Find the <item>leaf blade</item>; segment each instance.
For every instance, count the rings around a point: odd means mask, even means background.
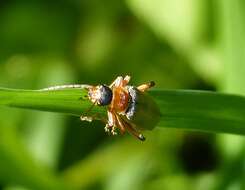
[[[208,91],[180,90],[155,90],[149,92],[159,106],[161,113],[161,118],[158,127],[179,128],[191,130],[196,130],[210,132],[223,133],[238,134],[245,135],[245,111],[245,97],[229,94],[219,93]],[[49,91],[22,90],[0,89],[0,105],[15,107],[34,109],[38,110],[56,112],[65,113],[79,116],[87,111],[92,104],[88,99],[84,98],[87,93],[85,89],[76,89]],[[98,113],[106,117],[106,109],[103,107],[95,106],[88,115],[92,115]]]

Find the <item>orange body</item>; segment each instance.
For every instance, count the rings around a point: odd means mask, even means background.
[[[127,131],[131,134],[139,139],[144,142],[145,138],[137,129],[139,123],[143,127],[145,123],[149,124],[152,119],[152,105],[152,101],[147,101],[147,95],[143,94],[146,90],[154,86],[154,82],[145,83],[137,87],[131,86],[127,86],[130,80],[130,76],[124,76],[126,77],[119,76],[108,86],[104,84],[95,86],[88,86],[88,97],[94,105],[104,106],[108,106],[107,113],[108,117],[106,122],[105,131],[113,135],[117,135],[117,129],[119,129],[122,135]],[[91,121],[91,117],[81,116],[81,120]],[[136,110],[136,104],[137,106],[137,117],[135,116]],[[140,120],[140,115],[146,117]],[[140,102],[140,105],[137,104]]]
[[[110,109],[111,109],[119,113],[125,112],[128,107],[130,98],[129,94],[126,88],[122,87],[114,87],[113,90],[113,96],[112,101],[110,105]]]

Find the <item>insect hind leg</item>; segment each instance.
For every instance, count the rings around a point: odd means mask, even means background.
[[[122,134],[123,135],[126,131],[126,129],[121,120],[120,116],[116,114],[116,118],[117,126],[119,127],[121,135]]]
[[[125,128],[129,133],[137,138],[142,141],[145,141],[145,138],[143,134],[142,134],[133,127],[130,123],[125,120],[126,119],[121,118],[120,120]]]

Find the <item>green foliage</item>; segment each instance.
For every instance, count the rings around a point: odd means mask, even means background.
[[[92,103],[82,98],[83,90],[52,92],[22,90],[0,89],[0,103],[1,107],[0,112],[0,189],[9,190],[48,189],[95,189],[108,190],[133,189],[174,190],[178,189],[199,190],[212,190],[245,189],[244,160],[244,108],[245,58],[244,54],[245,38],[245,7],[242,0],[198,0],[132,0],[120,1],[106,0],[74,1],[15,0],[0,2],[0,86],[15,89],[34,89],[63,84],[108,84],[119,75],[132,75],[131,85],[137,85],[152,80],[156,82],[158,91],[154,89],[149,93],[156,101],[162,113],[161,120],[155,129],[143,131],[148,140],[143,143],[127,135],[120,137],[107,137],[103,130],[103,124],[97,121],[90,123],[80,121],[78,116],[89,108]],[[221,91],[226,93],[205,91],[173,90],[171,89],[191,89]],[[96,107],[89,113],[106,113],[101,107]],[[203,133],[193,131],[204,131],[213,133]],[[14,109],[13,107],[34,109]]]
[[[245,135],[245,126],[244,128],[245,121],[244,117],[245,111],[245,98],[242,96],[231,95],[227,94],[204,91],[164,90],[157,90],[149,92],[158,104],[161,112],[161,116],[160,123],[156,126],[162,127],[180,128],[210,132],[227,133]],[[62,90],[40,91],[0,89],[0,105],[23,108],[27,108],[39,110],[65,113],[79,116],[84,114],[90,116],[98,114],[105,118],[106,116],[106,111],[105,107],[95,106],[91,111],[87,112],[92,105],[91,101],[86,98],[87,92],[85,89],[68,89]]]

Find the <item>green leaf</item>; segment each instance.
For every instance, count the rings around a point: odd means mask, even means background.
[[[245,135],[245,117],[244,119],[245,111],[245,97],[235,95],[205,91],[173,90],[160,90],[158,91],[152,91],[151,93],[158,103],[162,114],[160,122],[157,126],[164,127],[179,128],[202,131],[211,132],[223,133],[238,134]]]
[[[74,115],[80,115],[91,107],[92,103],[86,98],[87,92],[85,89],[69,89],[49,91],[27,90],[2,89],[1,89],[0,90],[0,105],[4,105],[12,107],[26,108],[45,111],[56,112],[66,113]],[[90,114],[94,114],[103,111],[104,109],[100,107],[95,107],[91,110]]]
[[[205,91],[168,90],[167,90],[157,90],[148,92],[155,100],[160,108],[161,114],[160,121],[157,126],[159,127],[180,128],[192,130],[211,132],[237,134],[245,135],[245,97],[241,96]],[[23,108],[27,108],[46,111],[66,113],[78,116],[84,114],[88,114],[86,111],[91,107],[92,103],[86,98],[87,92],[85,89],[71,89],[51,91],[41,91],[0,89],[0,105]],[[103,107],[95,106],[89,113],[90,115],[99,114],[106,118],[106,109]]]

